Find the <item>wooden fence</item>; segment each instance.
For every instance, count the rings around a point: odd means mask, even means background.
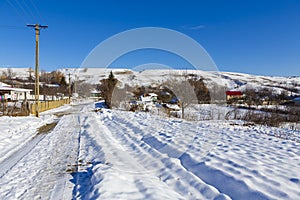
[[[70,100],[68,99],[64,99],[62,100],[52,101],[48,101],[40,102],[39,105],[39,112],[41,112],[52,109],[59,107],[65,104],[69,104],[70,102]],[[31,105],[31,109],[30,107],[31,113],[31,114],[35,114],[36,110],[36,104],[34,103],[32,104]]]

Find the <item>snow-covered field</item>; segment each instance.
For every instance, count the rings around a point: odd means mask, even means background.
[[[135,113],[111,110],[93,111],[94,104],[83,104],[56,110],[60,115],[53,116],[54,111],[46,113],[39,119],[31,117],[0,118],[1,131],[0,162],[0,199],[178,199],[299,199],[300,193],[300,147],[298,142],[272,136],[280,134],[293,134],[299,137],[300,131],[260,126],[246,126],[235,122],[216,121],[191,122],[173,118],[166,118],[146,113]],[[59,122],[52,131],[37,135],[37,127],[55,121]]]

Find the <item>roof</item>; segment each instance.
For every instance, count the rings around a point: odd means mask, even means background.
[[[166,107],[170,109],[177,110],[178,111],[182,109],[176,104],[166,104]]]
[[[154,93],[146,93],[141,96],[148,97],[150,96],[151,97],[158,97],[158,95]]]
[[[2,82],[0,82],[0,88],[5,87],[11,87],[11,86]]]
[[[99,91],[95,89],[94,89],[89,92],[92,94],[101,94],[101,91]]]
[[[236,95],[242,95],[244,94],[240,91],[226,91],[226,95],[236,96],[234,95],[238,96]]]
[[[0,91],[11,91],[22,92],[26,92],[33,91],[31,89],[17,88],[2,87],[0,87]]]
[[[140,99],[141,97],[141,101],[146,102],[152,102],[153,101],[151,96],[145,96],[147,97],[141,96]]]
[[[292,100],[294,101],[300,101],[300,97],[297,97]]]

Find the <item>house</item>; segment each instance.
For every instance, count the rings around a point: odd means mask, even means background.
[[[145,104],[152,104],[157,102],[157,99],[158,95],[154,93],[147,93],[145,94],[140,97],[141,101]]]
[[[241,99],[243,97],[243,93],[240,91],[226,91],[226,100],[229,101],[227,100],[237,99]]]
[[[90,98],[96,101],[98,100],[102,100],[102,96],[100,95],[102,94],[101,91],[100,91],[96,89],[92,89],[90,92]]]
[[[300,97],[296,97],[298,98],[294,98],[292,101],[294,102],[294,105],[299,106],[300,106]]]
[[[154,93],[145,93],[144,95],[140,96],[140,100],[143,108],[143,110],[151,110],[151,107],[155,105],[157,101],[158,95]]]
[[[28,99],[29,99],[31,90],[30,89],[16,88],[11,87],[11,86],[4,83],[0,83],[0,101],[6,101],[4,100],[11,101],[22,101]]]

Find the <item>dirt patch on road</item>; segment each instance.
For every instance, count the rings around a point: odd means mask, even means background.
[[[54,123],[47,124],[38,128],[38,134],[42,134],[47,133],[54,129],[58,122],[52,122]]]

